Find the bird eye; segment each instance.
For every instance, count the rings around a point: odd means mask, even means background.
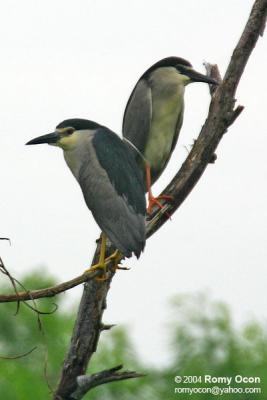
[[[72,133],[76,130],[74,128],[70,127],[71,128],[67,128],[64,133],[67,135],[69,135],[74,134]]]

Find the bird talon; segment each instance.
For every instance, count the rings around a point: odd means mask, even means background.
[[[102,270],[102,273],[100,277],[97,276],[95,279],[98,281],[106,281],[108,278],[107,270],[107,266],[112,260],[114,264],[111,270],[115,273],[117,269],[128,269],[125,267],[120,267],[118,266],[122,256],[118,249],[112,254],[109,256],[105,258],[103,258],[104,253],[106,245],[105,242],[105,238],[103,243],[101,243],[100,258],[98,263],[85,270],[85,274],[87,272],[97,271]]]
[[[119,269],[126,269],[123,267],[119,267],[119,264],[122,258],[122,256],[118,249],[112,255],[107,258],[108,261],[113,261],[113,265],[112,270],[114,273]]]
[[[101,271],[102,269],[102,274],[100,274],[104,276],[104,278],[97,276],[94,278],[98,281],[103,281],[107,279],[106,277],[107,273],[106,263],[104,261],[104,264],[100,263],[95,264],[89,268],[84,271],[84,273],[90,273],[94,271]]]
[[[174,196],[170,195],[161,195],[156,198],[158,199],[162,199],[168,201],[174,201]]]
[[[164,207],[164,205],[160,203],[159,199],[160,200],[173,201],[175,197],[167,195],[163,195],[156,197],[154,197],[150,192],[149,196],[149,200],[147,209],[147,213],[150,214],[151,214],[154,207],[156,206],[160,209],[163,209]],[[171,219],[169,215],[166,213],[167,217]]]
[[[105,259],[106,264],[107,263],[114,260],[114,263],[119,263],[119,261],[120,261],[122,257],[120,252],[118,251],[120,250],[115,250],[114,253],[113,253]]]
[[[157,197],[154,197],[151,190],[152,183],[151,180],[151,170],[149,164],[146,164],[145,168],[146,174],[146,182],[148,194],[148,201],[147,214],[151,214],[154,206],[156,206],[160,209],[163,209],[164,205],[161,204],[159,200],[172,201],[174,200],[174,197],[170,195],[161,195]],[[166,213],[167,217],[170,219],[170,215]]]
[[[157,198],[151,196],[149,199],[149,203],[147,209],[147,213],[149,214],[153,213],[152,212],[153,207],[157,206],[158,207],[161,209],[163,208],[163,206],[157,199]]]

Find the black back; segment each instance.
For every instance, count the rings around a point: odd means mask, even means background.
[[[138,213],[144,216],[146,211],[145,194],[145,189],[140,171],[132,154],[127,145],[114,133],[107,128],[103,128],[98,130],[95,135],[92,142],[96,152],[99,163],[107,173],[110,181],[119,195],[126,198],[130,206]]]

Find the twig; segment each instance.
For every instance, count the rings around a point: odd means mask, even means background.
[[[11,240],[8,238],[7,238],[3,237],[5,238],[0,238],[0,240],[2,240],[9,241],[10,247],[11,245]]]
[[[47,386],[49,389],[50,393],[54,393],[54,391],[50,383],[48,375],[48,348],[46,344],[44,363],[44,367],[43,370],[44,378],[46,382]]]
[[[18,297],[18,293],[16,285],[16,281],[15,280],[6,268],[3,261],[1,257],[0,258],[0,272],[7,276],[9,279],[14,290],[16,298],[17,303],[17,307],[16,310],[15,315],[18,313],[20,305],[20,301]]]
[[[123,371],[119,372],[123,367],[123,365],[119,365],[119,366],[90,375],[84,375],[78,376],[77,381],[78,385],[76,390],[72,395],[72,400],[80,400],[87,392],[95,387],[106,383],[119,381],[129,379],[143,377],[146,375],[138,373],[134,371]]]
[[[222,78],[218,67],[217,64],[212,64],[205,62],[203,64],[205,67],[207,75],[215,80],[219,83],[223,82],[222,81]],[[216,86],[209,84],[210,93],[212,96],[216,89]]]
[[[116,324],[105,324],[101,323],[100,328],[101,331],[111,330],[112,328],[116,326]]]
[[[85,282],[95,278],[99,273],[97,270],[92,272],[87,272],[71,280],[62,283],[57,285],[42,289],[29,291],[19,292],[12,294],[0,294],[0,303],[7,302],[24,301],[42,298],[52,297],[56,295],[72,288]]]
[[[236,109],[234,109],[231,117],[229,118],[228,123],[228,127],[234,123],[235,121],[239,116],[244,109],[244,106],[240,105],[238,105]]]
[[[0,359],[9,360],[13,360],[25,357],[30,354],[35,350],[36,350],[37,347],[36,346],[34,347],[30,350],[20,355],[12,356],[0,356]]]

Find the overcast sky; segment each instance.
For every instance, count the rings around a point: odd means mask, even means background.
[[[203,72],[203,61],[217,63],[223,74],[253,4],[253,0],[187,0],[107,1],[25,0],[21,2],[11,0],[0,3],[0,37],[1,59],[0,92],[1,186],[0,235],[11,238],[12,246],[0,241],[0,254],[12,274],[19,277],[28,271],[44,266],[60,281],[65,281],[83,272],[90,262],[99,230],[84,202],[79,187],[64,162],[61,150],[47,146],[25,147],[24,143],[32,138],[52,131],[59,122],[67,118],[80,117],[95,120],[121,134],[122,115],[128,97],[138,78],[150,65],[164,57],[174,55],[188,59],[198,71]],[[267,317],[266,274],[267,201],[266,124],[267,91],[266,87],[267,49],[266,37],[259,41],[249,61],[237,91],[237,103],[245,106],[245,110],[224,137],[217,151],[218,159],[214,165],[210,165],[195,189],[170,221],[147,242],[145,252],[138,262],[133,259],[127,261],[130,272],[118,272],[113,282],[104,319],[107,323],[115,323],[130,327],[138,351],[149,361],[157,364],[167,360],[167,341],[166,328],[170,318],[169,299],[176,294],[210,290],[214,298],[224,300],[232,307],[237,324],[254,316],[262,319]],[[209,103],[208,87],[204,84],[196,83],[187,87],[185,119],[176,149],[164,174],[155,186],[154,193],[159,192],[171,179],[186,156],[191,143],[197,136],[206,117]],[[83,291],[80,286],[67,295],[78,299]]]

